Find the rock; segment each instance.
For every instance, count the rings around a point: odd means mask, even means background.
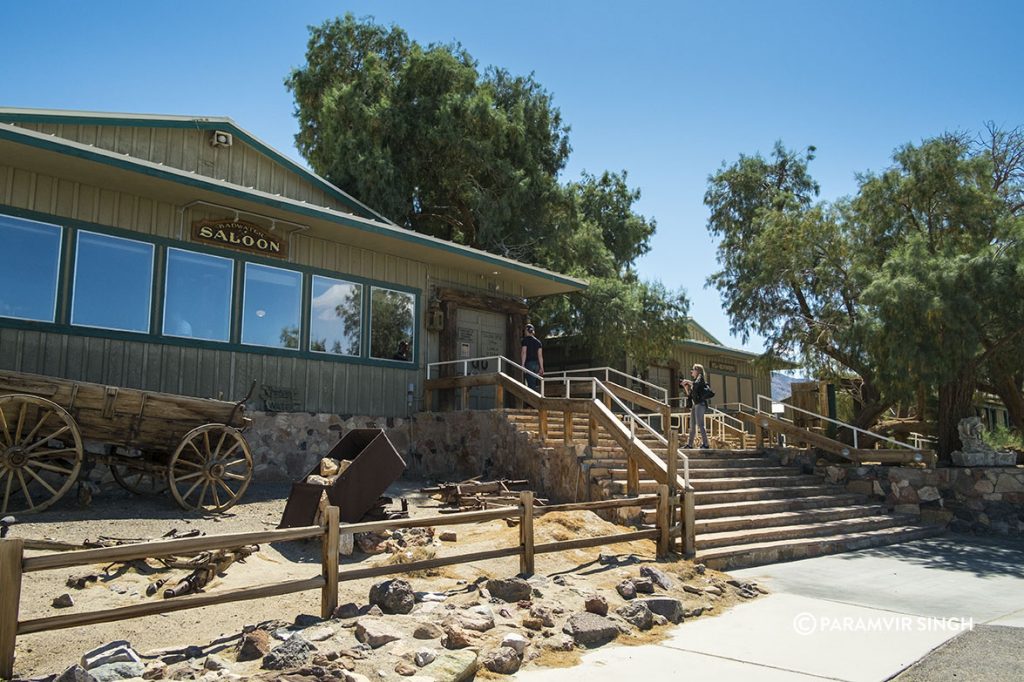
[[[459,624],[466,629],[481,632],[485,632],[495,627],[495,623],[493,614],[487,606],[481,605],[469,608],[458,615]]]
[[[53,599],[52,604],[53,608],[67,608],[74,605],[74,601],[72,597],[69,593],[64,593]]]
[[[653,624],[653,615],[649,607],[642,601],[635,601],[620,607],[616,609],[616,613],[629,623],[641,630],[649,630]]]
[[[167,673],[168,665],[159,659],[148,663],[144,672],[142,678],[146,680],[155,680],[164,679]]]
[[[918,490],[918,496],[921,502],[925,502],[938,500],[942,497],[936,486],[924,486]]]
[[[417,666],[422,667],[427,665],[434,661],[437,657],[437,652],[433,649],[425,647],[422,647],[415,652],[414,657],[414,661]]]
[[[243,635],[239,648],[236,660],[241,662],[259,659],[267,655],[271,649],[271,639],[269,633],[261,629],[257,629]]]
[[[706,566],[703,564],[696,564],[694,567],[694,571],[695,571],[697,575],[704,575],[706,570]]]
[[[644,566],[640,568],[640,575],[648,578],[657,586],[665,590],[671,589],[673,585],[673,581],[662,571],[652,566]]]
[[[419,672],[417,667],[403,660],[397,663],[394,670],[398,674],[406,677],[415,675]]]
[[[367,615],[373,617],[383,617],[384,613],[380,606],[376,605],[370,605],[365,611],[363,615]]]
[[[449,620],[442,625],[443,635],[441,642],[444,647],[451,650],[460,649],[470,646],[471,642],[471,636],[456,620]]]
[[[704,589],[705,592],[716,596],[722,596],[724,592],[720,586],[714,585],[710,585]]]
[[[416,592],[414,595],[417,603],[440,603],[445,601],[449,598],[446,594],[437,592]]]
[[[307,628],[320,623],[324,620],[318,616],[307,614],[299,614],[294,621],[294,626],[300,629]]]
[[[438,655],[434,662],[421,669],[422,674],[440,681],[449,682],[464,682],[472,678],[479,668],[478,655],[474,650],[461,650],[459,651],[446,651]]]
[[[669,623],[668,619],[663,616],[659,614],[653,614],[653,621],[654,625],[660,626],[664,626]]]
[[[83,654],[80,660],[80,665],[87,670],[112,663],[123,662],[140,663],[141,659],[127,640],[116,640],[103,645]]]
[[[692,609],[684,609],[684,619],[699,617],[703,614],[705,610],[705,606],[699,606]]]
[[[654,582],[649,578],[640,578],[632,581],[635,589],[637,593],[652,594],[654,593]]]
[[[316,647],[299,634],[296,634],[285,642],[272,649],[262,660],[262,668],[270,670],[282,670],[301,666],[309,660]]]
[[[699,595],[703,594],[703,590],[695,586],[684,583],[682,586],[682,588],[685,592],[690,594]]]
[[[527,581],[522,578],[515,577],[504,579],[489,579],[486,585],[488,591],[492,596],[507,602],[512,603],[530,599],[532,592],[531,587]]]
[[[332,615],[335,619],[345,619],[357,617],[359,614],[359,608],[357,604],[353,602],[342,604],[336,607]]]
[[[554,636],[544,641],[542,645],[542,648],[552,651],[557,651],[561,652],[572,651],[575,649],[575,643],[572,637],[565,635]]]
[[[204,670],[216,671],[229,669],[229,665],[219,657],[211,654],[205,659],[203,666]]]
[[[369,679],[365,676],[361,674],[345,670],[342,674],[344,682],[369,682]]]
[[[332,637],[336,633],[332,627],[326,625],[322,625],[306,629],[301,633],[309,642],[317,642],[326,640]]]
[[[403,637],[391,628],[389,623],[383,620],[375,618],[361,618],[356,625],[355,637],[358,641],[369,645],[371,648],[376,649],[390,642],[399,640]]]
[[[97,682],[114,682],[118,680],[124,680],[141,677],[145,670],[145,666],[140,662],[120,661],[103,665],[90,669],[89,672]]]
[[[483,657],[482,662],[483,666],[488,670],[495,673],[509,675],[517,672],[521,664],[521,659],[518,653],[513,648],[504,646],[487,652]]]
[[[605,597],[599,595],[595,595],[586,599],[585,604],[585,611],[601,616],[606,616],[608,612],[608,603]]]
[[[524,616],[521,622],[522,626],[530,630],[537,631],[541,630],[545,627],[542,619],[532,616]]]
[[[437,639],[441,637],[444,633],[441,628],[433,623],[424,622],[417,625],[413,632],[413,636],[415,639],[426,640]]]
[[[407,581],[400,579],[392,579],[375,584],[371,587],[369,595],[369,604],[378,605],[386,614],[407,614],[411,612],[415,604],[415,596],[411,586]]]
[[[525,637],[517,633],[510,633],[505,635],[501,642],[501,647],[508,647],[514,649],[519,656],[522,657],[526,648],[529,644],[529,640]]]
[[[653,613],[664,617],[673,623],[678,623],[682,621],[684,617],[684,609],[682,603],[678,599],[670,597],[653,597],[637,601],[646,605]]]
[[[627,579],[622,581],[616,586],[616,590],[622,598],[629,600],[634,599],[636,596],[637,592],[633,581]]]
[[[537,604],[531,606],[529,612],[531,617],[540,619],[543,627],[554,627],[553,610],[541,605]]]
[[[355,542],[353,533],[339,533],[339,555],[348,557],[352,555],[354,551],[354,546]]]
[[[563,632],[572,636],[576,643],[588,647],[599,646],[615,639],[620,632],[613,622],[604,617],[585,612],[575,614],[570,617],[562,628]]]
[[[63,671],[53,682],[96,682],[96,677],[83,667],[77,664],[75,664]]]
[[[457,542],[457,533],[454,531],[442,531],[439,536],[439,540],[446,542]]]

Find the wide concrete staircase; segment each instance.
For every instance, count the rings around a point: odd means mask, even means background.
[[[891,514],[865,496],[849,492],[799,468],[783,466],[761,451],[750,449],[688,450],[690,481],[695,491],[695,518],[697,560],[713,568],[726,570],[811,557],[906,541],[938,534],[940,529],[919,525],[914,517]],[[604,431],[581,464],[588,476],[593,500],[626,496],[626,457],[620,446]],[[538,413],[533,410],[506,410],[507,418],[517,427],[539,437]],[[547,444],[563,442],[564,426],[562,412],[548,412]],[[587,418],[578,415],[571,426],[574,441],[586,444],[588,436]],[[652,434],[637,433],[658,456],[666,457],[666,448]],[[656,493],[656,481],[644,479],[641,470],[640,493]],[[644,523],[653,523],[655,509],[644,509]],[[680,457],[679,470],[682,475],[683,463]]]

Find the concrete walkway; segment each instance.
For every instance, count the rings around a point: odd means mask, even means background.
[[[756,581],[773,593],[738,606],[721,616],[688,621],[659,644],[634,647],[611,646],[586,653],[580,668],[527,671],[516,676],[528,682],[543,682],[578,678],[587,682],[634,680],[713,679],[718,681],[831,680],[874,682],[890,679],[956,636],[982,624],[1024,628],[1024,540],[996,540],[948,535],[904,544],[732,572],[733,577]],[[966,642],[981,667],[990,659],[993,668],[1007,668],[1006,627],[980,628],[956,643]],[[986,648],[1003,656],[986,657]]]

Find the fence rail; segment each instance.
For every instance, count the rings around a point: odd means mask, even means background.
[[[668,485],[659,485],[658,494],[592,502],[553,505],[534,508],[532,491],[521,492],[519,506],[408,519],[340,525],[338,507],[328,507],[323,525],[157,541],[24,557],[24,539],[16,538],[0,539],[0,679],[11,679],[14,674],[14,658],[17,636],[22,635],[129,619],[225,603],[254,600],[321,589],[321,617],[330,618],[338,604],[338,586],[340,582],[513,556],[520,556],[520,574],[533,575],[535,555],[644,539],[654,539],[659,557],[669,553],[671,537],[684,531],[672,526],[673,510],[677,503],[669,493]],[[162,556],[185,555],[202,551],[237,548],[242,545],[321,538],[321,575],[261,585],[241,587],[86,612],[19,620],[22,582],[26,573],[85,565],[109,563]],[[368,532],[373,530],[454,525],[515,518],[520,522],[520,545],[411,562],[340,570],[338,549],[340,533]],[[656,528],[566,541],[535,544],[533,518],[556,512],[593,510],[638,506],[657,503]]]

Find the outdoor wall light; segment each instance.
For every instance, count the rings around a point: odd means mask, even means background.
[[[919,452],[915,452],[913,456],[913,460],[916,462],[919,462],[923,461],[923,457],[921,453]]]

